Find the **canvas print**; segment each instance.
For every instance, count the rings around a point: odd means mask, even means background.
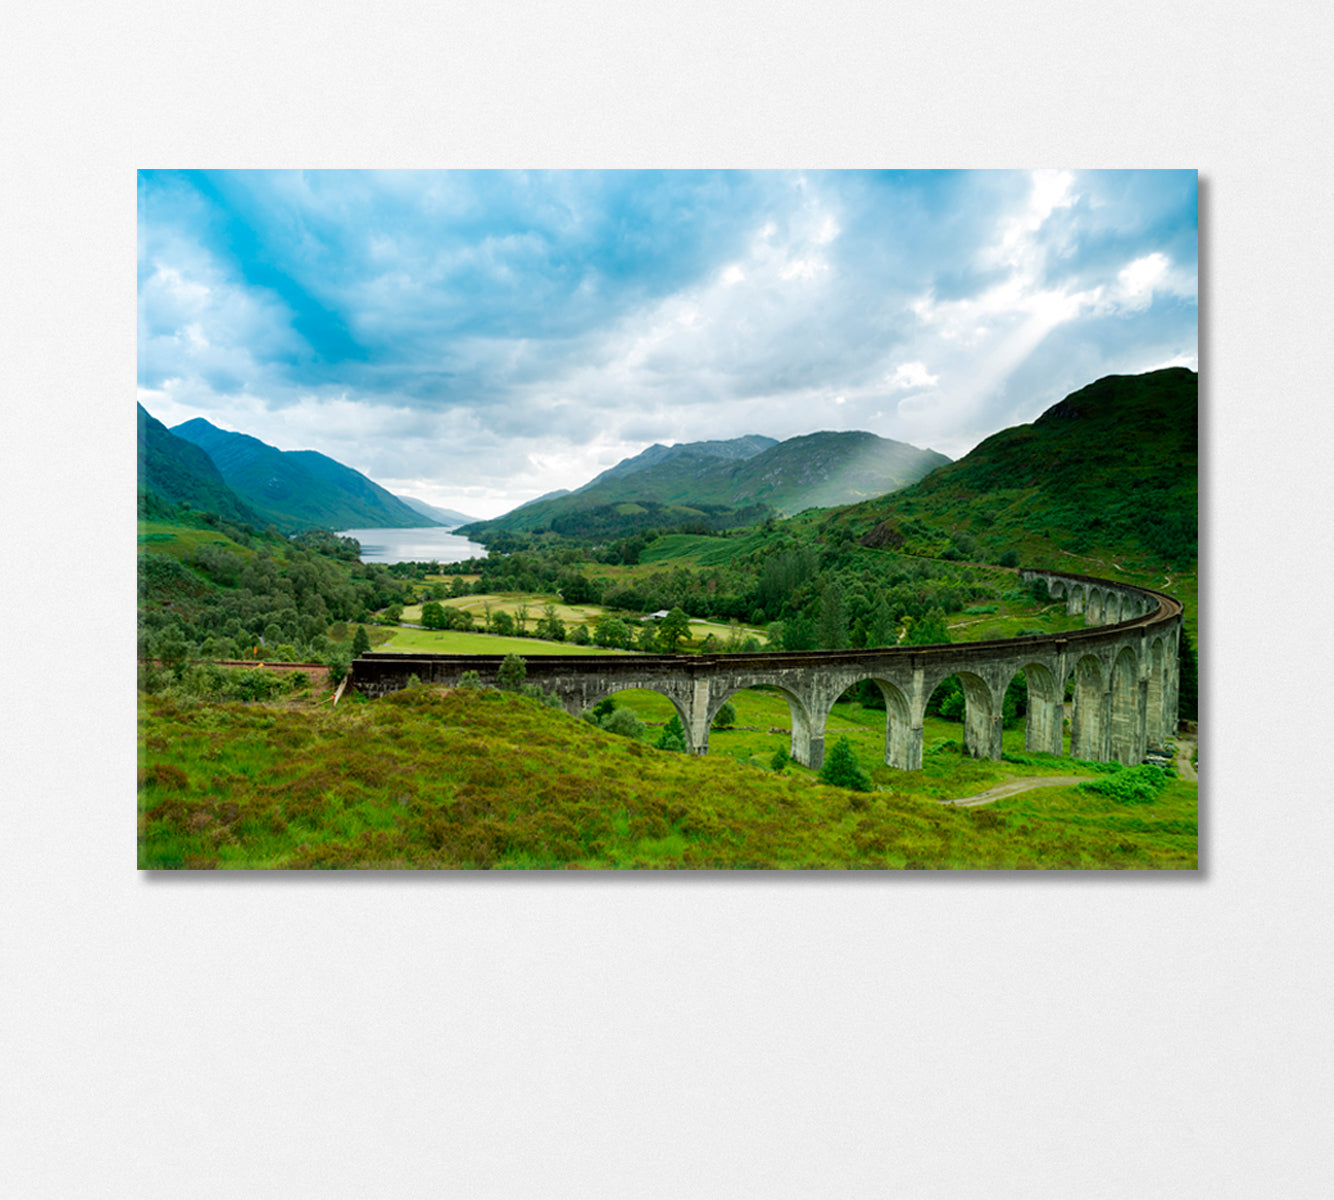
[[[1196,869],[1198,861],[1198,182],[1195,170],[1042,171],[141,171],[138,175],[138,864],[141,869],[1049,870]]]

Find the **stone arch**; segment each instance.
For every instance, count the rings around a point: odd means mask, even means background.
[[[938,686],[952,675],[959,680],[964,696],[964,753],[973,757],[999,759],[1001,755],[1001,705],[993,694],[991,686],[981,676],[966,670],[947,670],[923,689],[923,696],[928,699]]]
[[[1116,624],[1122,619],[1123,603],[1123,594],[1113,590],[1108,590],[1105,595],[1103,624]]]
[[[1131,647],[1124,647],[1114,659],[1111,676],[1109,746],[1110,758],[1130,766],[1144,759],[1144,707],[1142,701],[1137,657]]]
[[[876,684],[885,701],[886,717],[885,764],[903,770],[921,769],[921,730],[920,721],[914,729],[910,699],[901,688],[893,682],[875,675],[861,675],[852,679],[849,688],[867,680]]]
[[[1085,612],[1088,600],[1088,590],[1082,583],[1071,583],[1068,589],[1067,614],[1073,615]]]
[[[787,703],[791,720],[790,756],[803,765],[817,769],[823,764],[823,723],[817,730],[808,704],[798,693],[776,681],[766,680],[752,680],[719,691],[711,697],[703,726],[702,745],[696,753],[706,753],[709,732],[713,721],[723,704],[741,691],[761,687],[777,692]]]
[[[1147,678],[1145,726],[1147,743],[1162,747],[1173,732],[1169,727],[1167,702],[1169,685],[1167,673],[1166,652],[1163,639],[1159,637],[1152,640],[1147,650],[1146,674]]]
[[[1048,667],[1038,662],[1026,662],[1011,678],[1011,682],[1022,670],[1027,685],[1028,703],[1025,725],[1025,750],[1060,755],[1063,749],[1063,681],[1059,681]]]
[[[1071,720],[1071,757],[1097,761],[1106,760],[1106,728],[1104,672],[1096,656],[1087,654],[1077,660],[1073,671],[1074,677],[1073,704]]]
[[[1089,591],[1085,609],[1085,625],[1100,625],[1104,623],[1105,601],[1105,594],[1102,589],[1093,586]]]
[[[586,707],[591,708],[602,700],[628,690],[651,691],[669,700],[672,704],[684,730],[687,754],[705,754],[707,749],[707,738],[703,745],[696,745],[697,740],[692,734],[690,714],[682,698],[674,693],[674,689],[656,684],[652,681],[630,680],[622,683],[613,679],[594,693],[590,693]]]

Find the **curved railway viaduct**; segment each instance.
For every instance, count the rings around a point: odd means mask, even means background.
[[[1142,761],[1149,746],[1162,744],[1176,729],[1181,604],[1170,596],[1114,581],[1025,568],[1020,578],[1045,581],[1050,596],[1066,599],[1067,613],[1084,613],[1086,628],[1061,633],[968,643],[826,652],[727,655],[535,656],[527,660],[527,680],[555,693],[572,715],[625,688],[651,689],[669,697],[680,715],[691,754],[706,754],[711,724],[723,702],[742,689],[765,686],[783,694],[792,719],[791,754],[799,763],[816,769],[823,763],[825,723],[835,702],[848,689],[868,679],[878,685],[886,701],[886,764],[913,771],[922,767],[924,713],[932,692],[948,675],[958,676],[965,696],[964,747],[972,756],[999,759],[1002,746],[1002,701],[1009,682],[1022,670],[1028,687],[1026,749],[1062,755],[1065,684],[1073,676],[1070,755],[1075,758],[1133,764]],[[465,671],[477,671],[483,683],[494,684],[502,656],[450,656],[373,653],[360,656],[352,666],[350,685],[371,698],[402,688],[413,674],[425,683],[456,685]]]

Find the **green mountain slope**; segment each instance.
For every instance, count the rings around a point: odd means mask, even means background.
[[[184,502],[197,509],[215,512],[228,519],[261,526],[266,523],[227,486],[221,473],[205,451],[191,442],[175,435],[141,406],[137,404],[138,440],[138,486],[141,491],[157,495],[173,503]]]
[[[910,488],[843,511],[836,519],[865,544],[995,562],[997,554],[1012,549],[1023,562],[1036,565],[1057,555],[1128,555],[1187,568],[1198,556],[1198,375],[1186,368],[1171,368],[1136,376],[1107,376],[1072,394],[1030,424],[1009,428],[985,440],[961,460],[941,468]]]
[[[862,432],[823,432],[778,442],[756,436],[725,442],[690,443],[670,448],[656,446],[615,466],[573,493],[528,504],[491,522],[480,522],[465,528],[466,535],[484,538],[502,532],[531,532],[548,528],[568,536],[616,536],[652,526],[689,525],[693,517],[715,528],[752,522],[771,512],[782,513],[846,503],[902,487],[950,460],[941,455]]]
[[[656,443],[638,455],[625,459],[603,472],[581,488],[575,490],[575,494],[587,492],[607,481],[624,478],[669,463],[683,461],[697,468],[711,465],[710,460],[737,462],[748,459],[778,444],[777,440],[759,435],[749,435],[723,441],[707,441],[666,446]]]
[[[219,429],[200,417],[174,427],[171,432],[203,449],[215,464],[228,486],[266,520],[285,530],[432,526],[440,523],[410,508],[391,493],[353,469],[314,451],[281,451],[253,437]]]
[[[735,502],[765,502],[787,514],[807,508],[840,505],[901,489],[951,461],[946,456],[862,431],[820,432],[787,440],[717,476],[718,485],[726,487]]]

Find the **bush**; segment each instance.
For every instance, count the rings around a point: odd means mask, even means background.
[[[1151,764],[1142,764],[1081,785],[1082,790],[1106,796],[1120,804],[1141,804],[1152,803],[1167,784],[1167,777],[1162,769]]]
[[[470,670],[462,673],[459,680],[458,687],[465,688],[480,689],[482,685],[480,675],[476,670]]]
[[[520,689],[526,677],[526,660],[517,654],[510,654],[505,657],[500,666],[497,675],[497,684],[501,689],[516,691]]]
[[[644,723],[630,709],[620,708],[611,713],[601,726],[609,732],[635,740],[642,738],[646,728]]]
[[[712,723],[712,728],[716,729],[735,728],[737,716],[734,704],[729,699],[721,705]]]
[[[772,771],[782,773],[791,761],[789,751],[785,748],[781,747],[774,752],[770,760],[770,767]]]
[[[842,736],[827,757],[819,773],[819,777],[824,783],[857,791],[871,791],[871,781],[869,776],[860,765],[851,744],[846,736]]]
[[[351,655],[346,651],[334,651],[327,654],[324,661],[328,668],[330,681],[335,687],[342,682],[349,672],[351,661]]]

